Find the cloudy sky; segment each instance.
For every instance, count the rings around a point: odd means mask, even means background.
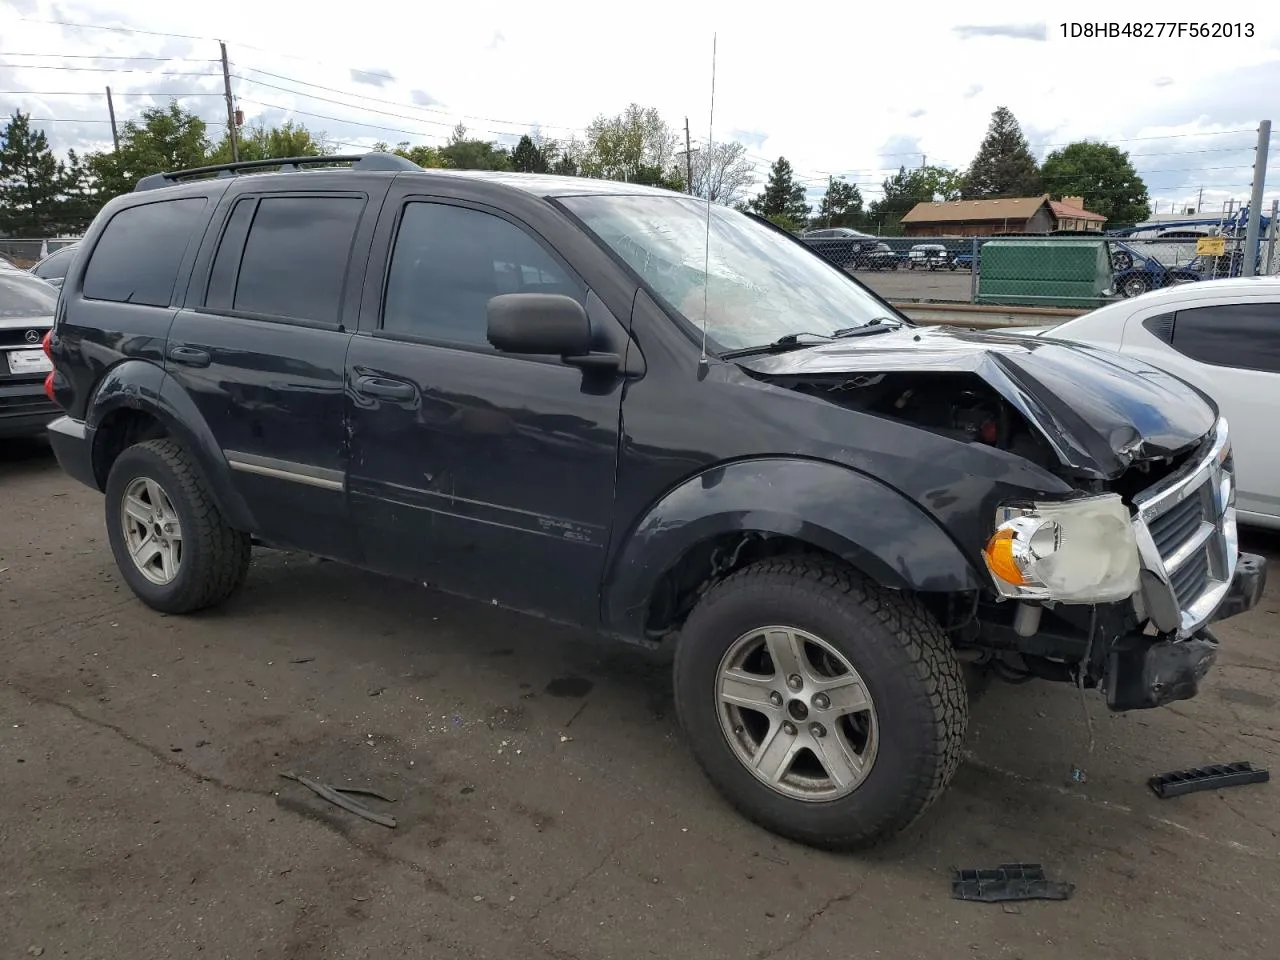
[[[1205,211],[1248,196],[1258,121],[1280,111],[1280,15],[1271,1],[1239,0],[1228,8],[1233,23],[1252,24],[1252,39],[1064,39],[1061,21],[1102,22],[1118,10],[1113,3],[1079,0],[1046,19],[1045,6],[1022,2],[837,4],[797,1],[750,10],[744,3],[651,1],[611,16],[606,5],[565,0],[397,5],[342,5],[301,17],[286,5],[237,0],[187,7],[157,0],[0,0],[0,109],[30,111],[58,151],[98,149],[111,144],[104,86],[111,85],[119,121],[177,95],[220,136],[226,122],[216,36],[227,43],[236,98],[249,119],[274,124],[290,117],[352,152],[380,140],[440,144],[459,120],[475,135],[512,142],[534,126],[551,139],[579,134],[596,114],[617,112],[630,102],[656,107],[681,133],[687,116],[694,140],[736,138],[762,166],[784,154],[818,197],[828,174],[844,175],[873,199],[883,178],[902,164],[962,167],[972,158],[995,106],[1014,111],[1039,158],[1058,145],[1086,137],[1108,140],[1129,151],[1161,212],[1202,198]],[[1164,21],[1202,22],[1211,4],[1172,0],[1143,6]],[[1280,196],[1280,134],[1273,137],[1268,198]],[[710,115],[713,33],[717,36],[714,122]]]

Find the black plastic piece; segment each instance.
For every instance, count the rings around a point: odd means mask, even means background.
[[[1109,653],[1105,686],[1108,707],[1114,712],[1160,707],[1175,701],[1190,699],[1197,695],[1199,683],[1212,667],[1218,653],[1218,643],[1207,627],[1191,637],[1176,641],[1153,641],[1140,633],[1117,638]]]
[[[1250,609],[1258,604],[1265,590],[1267,580],[1268,564],[1267,558],[1258,554],[1239,553],[1236,570],[1230,587],[1226,596],[1212,618],[1215,622],[1233,617]]]
[[[1256,769],[1248,762],[1235,762],[1166,773],[1149,778],[1148,785],[1161,800],[1196,792],[1270,781],[1269,771],[1265,769]]]
[[[171,186],[184,180],[208,176],[229,177],[241,171],[278,167],[280,172],[296,172],[303,167],[328,165],[338,163],[350,163],[352,169],[371,171],[421,171],[422,168],[407,158],[384,152],[371,152],[364,154],[271,158],[205,166],[149,175],[140,179],[133,191],[138,192]]]
[[[1073,883],[1047,880],[1040,864],[1019,863],[1002,865],[994,869],[956,869],[952,884],[952,899],[985,902],[1001,902],[1038,899],[1057,900],[1069,900],[1075,888]]]

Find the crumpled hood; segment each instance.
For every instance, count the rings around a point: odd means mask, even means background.
[[[863,335],[780,354],[743,358],[735,361],[751,372],[770,377],[939,371],[973,373],[983,379],[1040,430],[1067,467],[1101,477],[1115,477],[1134,461],[1176,454],[1206,437],[1217,419],[1217,410],[1208,399],[1186,383],[1143,362],[1110,351],[1042,338],[934,327],[904,327],[887,333]]]

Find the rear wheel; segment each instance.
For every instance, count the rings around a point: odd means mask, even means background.
[[[968,703],[961,668],[937,623],[917,602],[883,589],[848,568],[822,560],[783,557],[751,565],[711,589],[688,618],[675,658],[676,707],[691,747],[713,784],[745,815],[775,833],[815,846],[848,848],[870,845],[908,827],[941,795],[957,767],[966,727]]]
[[[113,463],[106,486],[106,513],[108,536],[119,570],[134,593],[146,604],[164,613],[187,613],[218,604],[230,596],[243,582],[250,560],[251,547],[249,535],[228,527],[183,448],[172,440],[160,439],[137,444],[124,451]]]

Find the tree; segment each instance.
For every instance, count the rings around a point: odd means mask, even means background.
[[[807,223],[810,211],[806,198],[806,192],[803,185],[795,182],[792,166],[784,157],[779,157],[772,165],[764,190],[750,202],[749,208],[782,228],[795,231],[803,229]]]
[[[863,199],[857,186],[842,179],[829,177],[827,189],[819,206],[816,222],[824,227],[853,227],[861,225],[864,219]]]
[[[511,157],[507,149],[492,142],[468,137],[466,127],[460,122],[454,129],[447,145],[439,150],[444,166],[455,169],[472,170],[511,170]]]
[[[683,176],[675,167],[676,136],[653,107],[645,108],[633,103],[615,117],[597,116],[588,127],[581,154],[577,159],[581,174],[589,177],[647,183],[679,189],[683,189]]]
[[[585,148],[581,141],[574,137],[563,143],[554,143],[549,146],[552,154],[550,166],[550,172],[557,175],[566,176],[582,176],[581,159]]]
[[[1038,196],[1043,192],[1039,169],[1016,119],[1006,107],[1001,106],[994,111],[988,130],[966,174],[964,197],[970,198]]]
[[[442,168],[446,165],[439,149],[426,145],[417,145],[411,146],[408,141],[402,141],[393,148],[385,142],[375,143],[372,149],[376,152],[386,152],[401,156],[424,168]]]
[[[692,171],[691,193],[701,198],[728,205],[734,204],[755,179],[756,165],[746,158],[746,147],[735,140],[711,144],[695,151],[689,165]]]
[[[58,222],[58,232],[80,234],[86,229],[103,203],[97,194],[91,173],[87,165],[73,148],[69,153],[60,182]]]
[[[268,128],[259,123],[239,132],[238,154],[241,161],[312,156],[324,156],[332,153],[322,134],[314,134],[301,124],[295,125],[293,121],[286,121],[282,126]],[[208,159],[208,163],[229,163],[232,159],[230,136],[224,134],[222,140],[213,148]]]
[[[1050,153],[1044,160],[1041,171],[1046,189],[1055,200],[1069,195],[1083,197],[1091,210],[1107,217],[1109,227],[1131,225],[1145,221],[1151,213],[1146,185],[1133,166],[1127,153],[1110,144],[1088,141],[1080,141]]]
[[[132,191],[139,179],[150,174],[200,166],[207,162],[210,149],[206,136],[206,125],[200,118],[184,110],[175,100],[165,108],[157,107],[144,110],[139,121],[125,121],[120,132],[120,147],[118,152],[98,152],[88,155],[88,166],[96,182],[99,198],[103,203],[116,196]]]
[[[57,232],[61,211],[61,196],[66,172],[53,155],[43,131],[31,129],[28,115],[15,111],[0,137],[0,233],[21,237],[44,237]]]
[[[918,203],[959,199],[963,178],[959,172],[936,166],[926,165],[908,170],[902,166],[896,174],[882,182],[882,196],[871,204],[867,220],[875,225],[879,232],[893,232],[899,220]]]
[[[529,135],[525,134],[520,139],[512,154],[512,165],[513,169],[520,172],[537,173],[546,173],[550,171],[552,158],[547,150],[538,145]]]

